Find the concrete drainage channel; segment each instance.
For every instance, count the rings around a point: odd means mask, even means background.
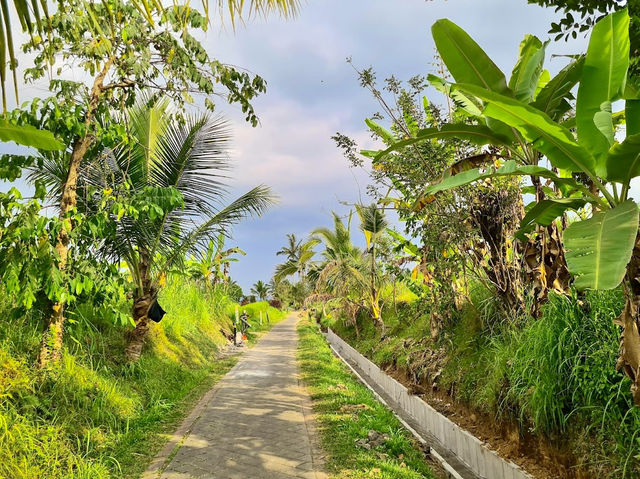
[[[419,398],[408,393],[407,388],[383,372],[373,363],[363,356],[329,329],[325,336],[336,355],[341,358],[366,386],[373,391],[382,402],[387,405],[420,442],[430,447],[432,457],[438,461],[451,477],[458,479],[533,479],[516,464],[505,460],[486,447],[484,443],[448,419]]]

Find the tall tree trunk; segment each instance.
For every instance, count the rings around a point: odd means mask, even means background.
[[[520,223],[522,217],[521,206],[518,202],[519,192],[514,193],[505,189],[495,191],[488,191],[480,193],[472,205],[471,212],[482,238],[489,261],[484,261],[485,252],[479,250],[475,251],[478,263],[483,264],[483,268],[488,278],[494,286],[508,312],[518,314],[524,307],[523,284],[520,264],[516,259],[514,254],[508,252],[515,247],[512,243],[512,239]]]
[[[132,316],[136,326],[133,331],[128,332],[127,337],[127,345],[125,349],[125,355],[128,361],[132,362],[136,361],[140,358],[147,334],[149,330],[149,319],[148,314],[151,307],[157,296],[157,288],[152,283],[149,270],[149,261],[142,252],[141,254],[141,261],[139,266],[140,272],[140,284],[134,297],[132,312]]]
[[[623,328],[621,336],[619,356],[616,367],[632,380],[631,391],[635,405],[640,407],[640,231],[637,236],[631,260],[627,268],[627,273],[624,286],[625,296],[625,307],[620,317],[614,321]]]
[[[63,221],[63,225],[57,237],[56,250],[59,256],[58,269],[65,270],[68,260],[70,235],[73,228],[72,221],[66,216],[77,204],[77,185],[79,168],[86,153],[93,143],[94,137],[89,133],[90,127],[94,120],[99,101],[103,91],[105,77],[114,60],[109,59],[105,64],[102,70],[94,80],[84,121],[84,135],[75,140],[69,160],[69,166],[66,179],[62,189],[59,207],[59,217]],[[53,305],[47,328],[43,334],[41,345],[37,361],[37,366],[42,369],[52,363],[57,363],[61,355],[63,340],[63,332],[65,320],[64,309],[64,303],[59,302]]]

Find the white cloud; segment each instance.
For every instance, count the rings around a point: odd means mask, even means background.
[[[344,121],[341,114],[330,114],[312,117],[303,105],[284,99],[272,101],[273,105],[260,108],[261,126],[255,129],[239,121],[233,124],[234,137],[231,155],[234,165],[235,186],[247,188],[261,182],[271,186],[280,197],[282,206],[320,205],[335,202],[336,197],[348,200],[357,199],[358,181],[363,188],[366,183],[366,175],[363,171],[350,169],[346,160],[331,138],[338,131],[343,129]],[[352,132],[360,144],[367,145],[368,139],[364,132]]]

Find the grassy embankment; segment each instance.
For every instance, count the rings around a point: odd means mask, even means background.
[[[134,477],[140,474],[165,441],[161,434],[172,431],[202,394],[235,364],[236,358],[216,360],[216,354],[226,341],[219,328],[229,330],[235,305],[219,291],[205,293],[198,285],[175,277],[161,293],[160,302],[168,312],[161,323],[152,325],[149,344],[138,363],[129,366],[124,360],[124,329],[102,320],[90,307],[79,307],[72,314],[66,333],[66,349],[59,371],[45,374],[32,367],[38,350],[43,320],[33,315],[0,321],[0,479],[34,479]],[[271,325],[285,315],[270,307]],[[247,307],[253,311],[266,310],[268,304],[260,303]],[[253,314],[254,331],[266,329],[267,325],[259,326]],[[0,303],[0,311],[8,317],[8,305]]]
[[[356,338],[354,329],[336,318],[325,320],[352,345],[383,368],[393,368],[430,390],[435,378],[440,391],[447,392],[458,402],[490,418],[517,425],[522,433],[542,437],[560,449],[570,451],[580,465],[593,477],[612,478],[640,478],[640,409],[633,407],[629,391],[630,383],[615,367],[618,352],[619,328],[612,323],[623,307],[621,291],[589,292],[581,299],[553,296],[540,320],[506,320],[496,307],[495,300],[485,289],[477,288],[472,291],[471,302],[455,313],[438,342],[431,341],[428,307],[414,302],[401,305],[396,314],[387,306],[384,318],[387,328],[384,339],[364,316],[359,319],[360,339]]]
[[[376,400],[371,392],[357,380],[339,360],[333,356],[329,347],[319,332],[316,325],[307,320],[302,320],[298,327],[300,338],[298,355],[304,380],[310,391],[324,449],[328,455],[327,469],[335,479],[361,478],[388,479],[412,479],[433,477],[423,453],[411,436],[389,410]],[[356,444],[358,440],[367,439],[370,431],[388,435],[388,440],[381,445],[368,450]]]

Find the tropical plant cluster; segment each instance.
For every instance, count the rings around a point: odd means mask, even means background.
[[[444,18],[431,27],[438,54],[434,72],[402,82],[391,76],[380,89],[373,69],[356,70],[361,86],[369,90],[381,110],[366,121],[372,136],[385,145],[377,150],[360,150],[356,141],[338,132],[333,138],[354,168],[372,162],[370,193],[376,200],[373,205],[354,205],[352,214],[334,217],[334,229],[318,228],[310,234],[310,248],[322,243],[321,259],[299,266],[301,254],[276,269],[275,279],[296,273],[310,291],[304,303],[386,367],[402,366],[417,387],[443,391],[476,410],[518,426],[522,438],[532,432],[573,457],[574,466],[601,477],[636,477],[638,470],[640,379],[638,207],[631,182],[638,176],[637,109],[639,98],[636,79],[635,14],[616,5],[612,13],[598,14],[586,21],[589,43],[585,54],[568,56],[566,66],[554,75],[544,68],[547,43],[532,35],[524,36],[511,76],[505,75],[478,44],[461,27]],[[356,248],[351,241],[351,216],[358,216],[365,246]],[[384,210],[393,210],[403,228],[390,228]],[[593,458],[585,444],[599,444],[597,460]],[[420,360],[406,356],[411,343]],[[404,297],[398,307],[398,282]]]

